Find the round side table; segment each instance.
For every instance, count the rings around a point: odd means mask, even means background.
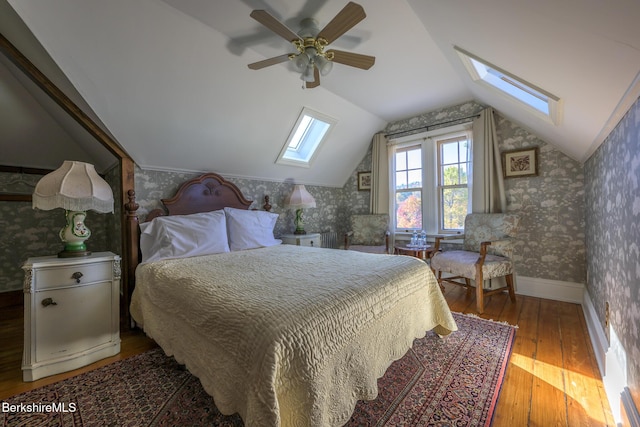
[[[415,257],[421,259],[425,260],[430,258],[431,254],[434,250],[433,246],[428,245],[424,246],[410,246],[406,244],[394,244],[394,254],[401,255],[407,255]]]

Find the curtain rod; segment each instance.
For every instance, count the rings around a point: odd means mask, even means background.
[[[469,116],[443,122],[428,125],[405,130],[392,133],[386,134],[386,138],[398,135],[415,131],[422,130],[428,131],[431,128],[456,122],[458,122],[470,119],[474,119],[480,117],[480,113],[475,115]]]

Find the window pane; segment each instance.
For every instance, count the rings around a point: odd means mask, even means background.
[[[459,160],[458,155],[458,142],[452,143],[446,143],[441,145],[442,149],[442,164],[458,163]]]
[[[409,191],[405,192],[396,192],[396,220],[397,228],[402,229],[422,229],[422,214],[421,191]]]
[[[420,169],[416,170],[412,170],[408,171],[408,180],[409,188],[421,188],[422,186],[422,171],[423,170]]]
[[[456,165],[444,166],[442,169],[443,176],[442,177],[442,185],[459,185],[459,171],[457,163]]]
[[[407,177],[406,172],[402,171],[404,172],[396,172],[396,181],[395,179],[396,185],[396,189],[406,189],[407,187]]]
[[[420,169],[421,167],[421,150],[419,149],[415,149],[413,150],[407,151],[408,161],[408,169]]]
[[[400,153],[396,153],[396,170],[407,170],[406,152],[398,152]]]
[[[471,159],[469,159],[470,151],[469,149],[470,145],[468,140],[464,140],[460,142],[460,162],[467,162]]]
[[[468,182],[468,164],[466,163],[462,163],[459,170],[460,174],[460,184],[467,184]]]
[[[288,146],[291,150],[298,150],[299,147],[304,138],[307,131],[311,122],[312,122],[313,118],[307,115],[304,115],[291,140]]]
[[[446,188],[442,190],[442,213],[443,229],[464,229],[464,220],[467,214],[468,202],[468,188]]]

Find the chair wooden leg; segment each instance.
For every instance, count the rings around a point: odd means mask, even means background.
[[[481,266],[477,266],[476,277],[476,300],[477,310],[479,314],[483,314],[484,310],[484,297],[483,280],[483,276]]]
[[[510,299],[514,304],[516,301],[515,292],[514,288],[513,279],[513,274],[508,274],[510,275],[505,276],[505,278],[507,285],[510,298]]]

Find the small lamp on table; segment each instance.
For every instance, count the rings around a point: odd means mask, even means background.
[[[65,208],[66,218],[66,225],[59,231],[59,236],[65,245],[64,250],[59,253],[57,257],[83,257],[92,254],[87,249],[85,242],[92,234],[84,223],[86,211],[93,210],[102,213],[113,212],[114,206],[113,192],[108,183],[97,174],[93,165],[87,163],[75,161],[64,161],[62,166],[56,170],[44,176],[37,184],[32,197],[32,205],[33,209],[51,210],[57,208]]]
[[[303,222],[303,208],[315,208],[316,204],[315,200],[305,188],[305,186],[300,184],[295,184],[292,192],[285,202],[285,207],[296,210],[294,223],[296,227],[294,234],[298,235],[306,233]]]

